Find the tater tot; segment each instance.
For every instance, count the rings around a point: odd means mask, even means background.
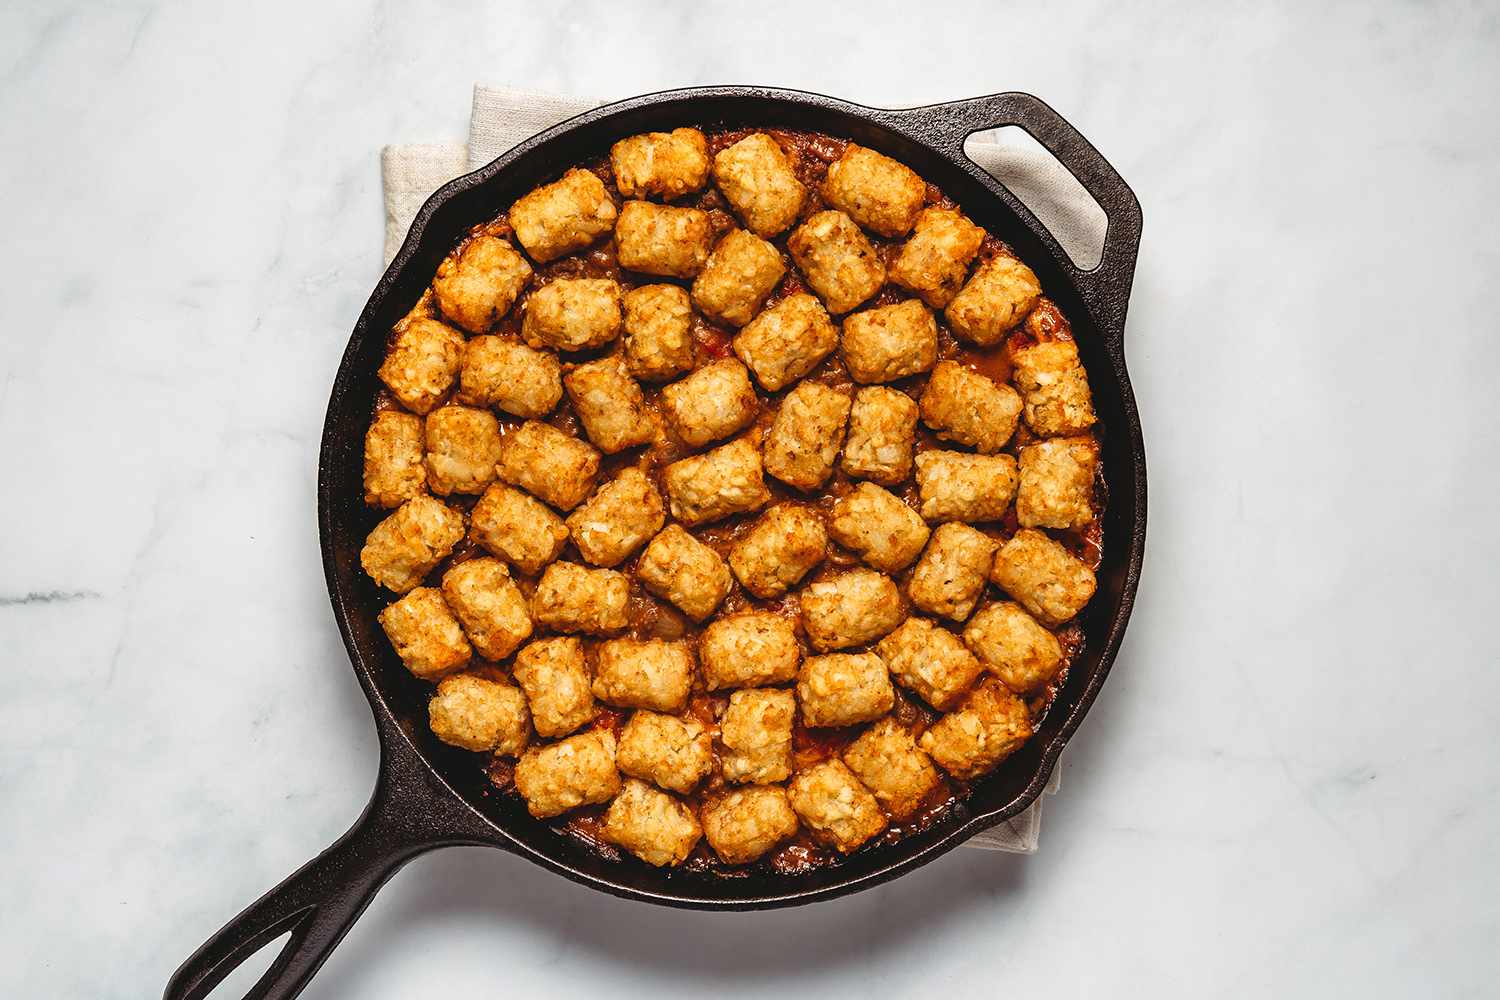
[[[1025,421],[1034,432],[1042,436],[1071,435],[1086,431],[1095,421],[1091,394],[1086,374],[1080,361],[1076,343],[1069,341],[1043,341],[1011,350],[1010,356],[1013,367],[1013,378],[1023,400]]]
[[[575,735],[554,743],[532,748],[523,753],[515,768],[515,784],[532,816],[542,819],[557,815],[583,805],[607,802],[621,790],[621,778],[615,765],[616,739],[608,730],[597,729]]]
[[[863,387],[855,394],[850,412],[848,433],[843,452],[842,469],[851,476],[866,479],[888,486],[899,484],[911,474],[918,412],[918,404],[902,391],[885,387]]]
[[[675,285],[655,284],[632,289],[623,295],[624,358],[628,370],[637,378],[649,381],[662,381],[693,368],[693,342],[691,334],[692,311],[688,293]]]
[[[472,333],[484,333],[507,313],[532,275],[532,267],[507,241],[491,236],[477,236],[440,264],[433,282],[434,301],[443,315],[460,327]]]
[[[558,632],[606,635],[621,631],[628,625],[627,608],[630,580],[622,574],[606,569],[592,569],[570,562],[554,562],[545,570],[532,597],[532,616],[538,625]]]
[[[705,265],[693,283],[692,297],[699,310],[712,319],[741,328],[755,316],[767,297],[781,281],[786,269],[779,250],[772,244],[743,229],[735,229],[726,235],[713,249]]]
[[[1049,438],[1019,449],[1019,477],[1016,498],[1016,512],[1019,523],[1024,527],[1071,528],[1086,526],[1093,518],[1092,500],[1094,479],[1098,457],[1098,446],[1096,440],[1086,436]]]
[[[920,750],[910,732],[893,718],[887,717],[874,723],[843,752],[842,759],[859,780],[870,790],[889,815],[896,820],[906,819],[916,812],[928,795],[942,782],[927,753]]]
[[[916,293],[930,306],[936,309],[946,306],[962,287],[969,264],[980,249],[985,233],[957,210],[933,207],[922,210],[917,216],[913,233],[889,268],[889,280]]]
[[[442,559],[447,557],[464,535],[463,516],[432,497],[420,496],[408,501],[378,524],[369,534],[360,555],[361,566],[377,584],[397,593],[405,593],[420,584],[422,580]]]
[[[544,416],[556,406],[562,395],[561,365],[556,355],[548,351],[534,349],[512,338],[486,335],[472,338],[465,347],[460,375],[459,400],[469,405],[494,407],[516,416],[531,418]]]
[[[645,201],[627,201],[621,210],[615,228],[616,253],[619,264],[625,269],[653,275],[686,278],[694,277],[703,269],[713,244],[714,232],[708,213],[700,209],[661,205]]]
[[[503,437],[497,467],[499,480],[519,486],[540,499],[562,510],[572,510],[592,491],[600,463],[600,453],[589,445],[549,425],[534,421],[529,421]]]
[[[803,662],[797,684],[797,698],[804,724],[810,727],[843,727],[871,721],[884,715],[894,707],[894,692],[886,666],[879,656],[872,653],[856,654],[833,653],[808,658]]]
[[[848,312],[874,295],[885,282],[885,268],[869,240],[849,216],[839,211],[831,210],[817,213],[805,221],[788,239],[788,249],[808,284],[819,296],[830,313],[837,314]]]
[[[568,531],[562,519],[544,504],[519,490],[497,483],[488,488],[470,514],[470,537],[491,554],[503,559],[524,575],[535,576],[560,554],[568,539]]]
[[[822,194],[829,204],[844,212],[861,225],[887,237],[900,236],[911,230],[925,199],[926,185],[922,178],[904,164],[875,151],[851,142],[838,160],[829,165],[822,187]]]
[[[614,280],[599,278],[558,278],[531,292],[523,305],[522,337],[531,347],[573,352],[600,347],[615,338],[621,326],[620,287]]]
[[[459,624],[437,588],[418,587],[380,612],[378,620],[402,662],[412,674],[425,680],[431,680],[467,664],[472,657],[472,649]]]
[[[658,640],[615,639],[599,644],[593,690],[595,697],[617,707],[640,708],[669,713],[681,712],[686,705],[692,684],[694,664],[689,643]]]
[[[612,144],[610,159],[616,185],[622,195],[629,198],[655,196],[671,199],[702,189],[706,182],[709,166],[706,138],[701,131],[691,128],[676,128],[669,132],[651,132],[628,137]]]
[[[383,410],[377,414],[367,430],[364,443],[363,481],[365,502],[374,507],[394,508],[426,491],[426,469],[424,459],[424,435],[422,417],[394,410]]]
[[[876,799],[841,760],[833,759],[816,765],[797,774],[788,787],[789,799],[796,813],[815,838],[843,853],[849,853],[887,828],[887,821]]]
[[[714,181],[733,209],[752,233],[768,239],[784,231],[796,220],[807,194],[805,186],[797,179],[795,168],[778,143],[766,133],[754,133],[715,154],[712,169]]]
[[[1052,679],[1061,664],[1063,652],[1059,641],[1017,603],[999,602],[988,605],[975,614],[964,631],[964,641],[988,671],[995,675],[1009,688],[1019,694],[1032,694]]]
[[[999,451],[1013,435],[1022,407],[1020,396],[1011,386],[999,383],[954,361],[944,360],[936,364],[919,401],[921,419],[942,439],[957,442],[986,455]]]
[[[667,465],[664,476],[672,515],[686,525],[695,526],[733,515],[757,510],[770,500],[771,495],[764,482],[760,452],[751,438],[742,437],[707,452]]]
[[[702,830],[694,813],[687,805],[670,795],[634,778],[625,780],[621,792],[614,799],[606,812],[602,832],[604,839],[622,848],[648,864],[658,867],[672,867],[680,864],[687,858],[702,835]]]
[[[784,789],[779,786],[751,786],[735,789],[710,797],[701,808],[701,820],[705,837],[714,851],[724,863],[732,865],[747,864],[760,858],[777,846],[795,835],[798,829],[798,820]]]
[[[590,441],[604,453],[610,454],[651,442],[656,435],[656,425],[648,408],[640,385],[630,376],[619,358],[608,357],[576,367],[563,380],[574,409]]]
[[[1031,269],[1015,258],[1000,254],[981,263],[958,293],[947,305],[945,315],[951,328],[957,335],[981,346],[995,345],[1028,314],[1036,304],[1041,294],[1040,284]]]
[[[728,782],[742,784],[765,784],[785,780],[792,770],[793,728],[798,699],[789,691],[765,688],[733,691],[720,722],[721,766],[724,779]]]
[[[377,373],[380,378],[405,408],[419,414],[425,414],[434,408],[449,392],[459,371],[465,344],[462,334],[440,322],[428,319],[414,319],[400,328]]]
[[[758,315],[735,337],[732,346],[735,353],[753,372],[758,383],[768,392],[776,392],[812,371],[838,344],[838,332],[823,306],[816,297],[805,293],[796,293],[781,300]]]
[[[526,700],[521,691],[492,671],[470,671],[446,677],[439,682],[434,696],[429,702],[429,726],[441,741],[472,751],[487,751],[506,756],[518,755],[529,741],[530,731]]]
[[[512,673],[528,700],[533,725],[538,735],[549,738],[566,736],[593,720],[597,711],[591,688],[591,682],[581,640],[575,637],[549,637],[532,642],[516,653]]]
[[[612,567],[622,562],[660,531],[666,519],[663,500],[651,479],[636,467],[626,467],[615,479],[604,485],[587,501],[576,509],[567,520],[568,529],[576,547],[585,560],[597,566]]]
[[[650,782],[666,790],[682,794],[689,794],[710,771],[713,764],[711,735],[698,721],[640,709],[632,715],[620,734],[617,752],[617,765],[621,773]]]
[[[1044,625],[1057,626],[1075,617],[1093,596],[1096,588],[1095,575],[1084,562],[1073,555],[1063,546],[1042,532],[1034,529],[1022,528],[1001,547],[993,562],[990,579],[1013,597]]]
[[[952,521],[976,522],[993,521],[1003,518],[1016,492],[1018,478],[1016,457],[1007,454],[981,455],[950,451],[930,450],[918,455],[915,460],[920,514],[931,522]]]
[[[997,542],[982,532],[963,523],[949,522],[938,526],[910,578],[907,593],[915,606],[932,614],[958,621],[964,621],[972,612],[983,592],[998,546]]]
[[[487,659],[498,661],[508,657],[531,635],[533,628],[527,601],[516,585],[504,563],[494,558],[482,557],[467,560],[451,567],[442,578],[442,591],[446,602],[459,620],[474,648]]]
[[[800,650],[792,624],[785,617],[769,612],[748,611],[722,617],[707,625],[699,640],[699,656],[706,686],[709,690],[756,687],[789,682],[795,678],[800,658]]]
[[[713,613],[732,589],[732,577],[728,564],[716,551],[696,539],[678,524],[668,526],[652,539],[637,564],[637,576],[648,591],[674,605],[694,620],[701,621]]]
[[[992,770],[1030,738],[1033,730],[1026,705],[997,681],[988,678],[970,692],[958,709],[944,716],[926,730],[917,743],[944,770],[960,780],[974,779]]]
[[[852,314],[844,320],[841,342],[842,355],[852,378],[861,383],[887,382],[928,371],[936,361],[938,345],[937,328],[932,314],[919,299],[909,299],[897,304],[879,307]]]
[[[953,708],[984,671],[983,665],[969,650],[958,636],[928,619],[912,616],[877,644],[876,649],[896,682],[919,696],[934,708],[943,711]]]
[[[858,485],[834,503],[828,528],[830,536],[841,545],[860,555],[871,567],[893,574],[911,564],[918,557],[927,541],[930,530],[919,514],[899,498],[876,484],[865,482]]]
[[[545,262],[586,247],[612,230],[617,217],[617,209],[599,177],[586,169],[569,169],[559,180],[535,189],[512,204],[508,217],[518,240],[534,260]]]
[[[426,469],[428,485],[436,495],[445,496],[455,493],[480,494],[495,477],[495,467],[501,451],[501,433],[496,417],[486,410],[450,404],[431,411],[426,417],[424,428]]]
[[[799,489],[812,490],[822,486],[833,473],[851,404],[849,395],[817,383],[803,382],[786,395],[764,440],[763,457],[766,472]]]
[[[822,521],[812,509],[792,504],[780,504],[768,510],[730,550],[729,562],[736,577],[746,589],[759,598],[770,599],[783,595],[825,557],[827,549],[827,533]]]
[[[808,585],[799,595],[803,623],[810,644],[819,651],[837,650],[873,641],[895,629],[907,615],[897,586],[885,575],[870,570],[858,569]]]
[[[731,358],[725,358],[699,368],[686,377],[663,388],[660,397],[663,410],[679,438],[690,447],[697,448],[732,435],[752,422],[759,409],[759,402],[744,365]]]

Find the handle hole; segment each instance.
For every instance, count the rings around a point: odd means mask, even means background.
[[[248,996],[261,978],[278,958],[296,929],[295,925],[290,929],[270,940],[238,964],[205,996],[203,1000],[242,1000]]]
[[[972,133],[964,141],[964,153],[976,164],[993,176],[1016,196],[1052,234],[1072,262],[1082,271],[1092,271],[1102,259],[1108,219],[1104,209],[1072,174],[1043,146],[1021,126],[1008,125],[1000,128]]]

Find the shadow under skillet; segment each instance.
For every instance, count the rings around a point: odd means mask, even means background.
[[[581,887],[497,849],[479,847],[443,849],[421,856],[396,875],[314,981],[310,996],[365,997],[400,962],[417,956],[424,930],[452,927],[499,945],[538,944],[533,967],[556,966],[567,952],[581,951],[606,966],[599,975],[643,976],[688,984],[713,978],[765,982],[835,973],[867,963],[872,953],[922,946],[924,940],[975,920],[975,911],[1002,912],[1023,900],[1035,861],[1022,855],[959,849],[891,883],[826,902],[784,910],[715,913],[674,909],[624,900]],[[1082,796],[1121,739],[1114,730],[1126,724],[1125,712],[1099,712],[1079,731],[1066,756],[1070,790]],[[348,712],[339,711],[339,724],[351,731],[369,726],[356,684],[351,686]],[[1130,674],[1130,640],[1119,664],[1123,675]],[[490,950],[500,975],[502,953]],[[480,963],[487,950],[481,944],[473,952]],[[506,951],[504,962],[516,962],[516,951]],[[1053,818],[1061,819],[1060,803],[1053,803]],[[1054,851],[1064,843],[1053,835]]]
[[[428,854],[411,863],[381,895],[319,975],[313,993],[333,997],[363,997],[390,971],[391,954],[415,958],[422,926],[462,925],[468,934],[492,935],[497,943],[547,942],[535,955],[535,967],[557,965],[560,950],[588,952],[590,959],[611,965],[599,974],[693,981],[755,979],[758,983],[839,971],[868,962],[870,954],[914,945],[972,919],[972,910],[1010,906],[1023,898],[1027,858],[993,852],[955,851],[915,873],[876,888],[820,904],[772,911],[709,913],[668,908],[619,899],[580,887],[502,852],[485,848],[452,848]],[[473,951],[476,963],[485,961],[482,945]],[[503,956],[506,963],[517,961],[513,950]],[[500,952],[490,951],[500,971]]]

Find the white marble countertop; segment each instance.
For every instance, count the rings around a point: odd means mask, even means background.
[[[10,3],[0,10],[0,275],[0,643],[8,692],[0,705],[0,996],[97,999],[157,997],[170,971],[226,918],[336,837],[364,805],[376,767],[372,725],[327,607],[315,533],[315,453],[329,384],[348,332],[380,269],[379,146],[461,137],[475,79],[607,97],[711,81],[773,83],[899,106],[1018,88],[1042,95],[1091,138],[1138,191],[1147,222],[1127,339],[1151,457],[1151,541],[1135,617],[1112,678],[1069,754],[1063,792],[1048,803],[1041,852],[1031,859],[960,850],[887,887],[802,910],[711,917],[626,903],[586,891],[493,850],[448,850],[417,860],[384,890],[305,995],[320,998],[409,998],[609,990],[610,997],[848,995],[1480,995],[1494,989],[1500,928],[1500,647],[1487,623],[1500,605],[1495,503],[1500,420],[1493,222],[1500,214],[1500,26],[1493,8],[1397,5],[1106,6],[933,4],[838,16],[773,1],[735,7],[449,3],[439,15],[381,3],[66,3]]]

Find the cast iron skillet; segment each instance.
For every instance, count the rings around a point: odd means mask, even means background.
[[[446,185],[429,199],[361,314],[335,378],[324,430],[319,471],[319,523],[324,565],[333,610],[378,730],[382,759],[374,793],[362,816],[337,842],[233,919],[182,965],[165,990],[167,1000],[202,998],[235,966],[288,930],[290,940],[248,997],[289,998],[298,995],[384,882],[414,856],[448,844],[501,847],[579,883],[627,898],[688,908],[731,910],[788,906],[848,894],[906,873],[1029,806],[1040,795],[1060,752],[1100,690],[1127,625],[1142,559],[1145,528],[1146,471],[1140,425],[1125,366],[1122,337],[1142,223],[1140,206],[1128,186],[1085,138],[1038,98],[1015,92],[908,110],[873,109],[814,94],[754,87],[708,87],[640,96],[581,114],[520,144],[487,166]],[[375,620],[384,600],[359,568],[358,552],[379,515],[362,504],[362,442],[378,383],[375,375],[390,327],[416,303],[444,255],[473,224],[490,219],[517,197],[577,162],[595,158],[622,136],[686,125],[787,127],[851,138],[905,162],[956,200],[970,217],[1011,244],[1072,322],[1102,423],[1102,469],[1109,491],[1098,593],[1082,617],[1087,642],[1035,739],[976,787],[971,798],[942,823],[897,843],[857,853],[830,867],[795,875],[716,876],[710,872],[660,871],[629,858],[612,862],[528,816],[520,801],[493,793],[472,756],[438,743],[426,726],[426,688],[404,670]],[[1109,218],[1101,263],[1091,271],[1078,270],[1027,208],[963,153],[964,139],[976,130],[1018,124],[1056,156],[1097,200]]]

